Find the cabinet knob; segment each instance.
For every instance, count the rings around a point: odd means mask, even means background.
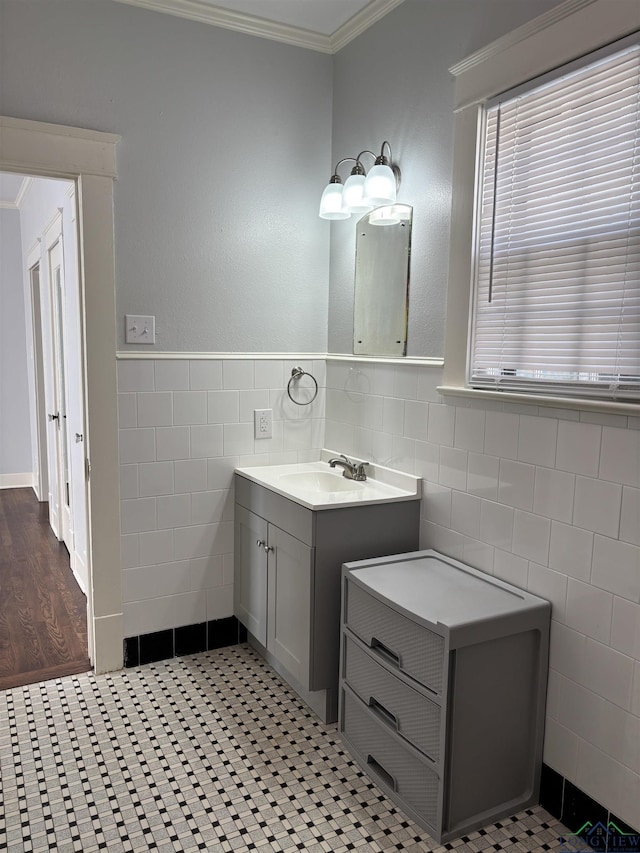
[[[256,545],[263,548],[266,553],[268,553],[275,550],[273,546],[268,546],[264,540],[257,539],[256,541]]]

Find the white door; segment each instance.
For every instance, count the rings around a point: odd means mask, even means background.
[[[50,499],[55,505],[57,524],[54,531],[60,540],[64,541],[70,554],[74,553],[72,512],[71,505],[70,457],[69,434],[67,419],[67,403],[65,341],[64,282],[62,242],[62,234],[47,250],[50,290],[51,341],[52,349],[52,395],[51,400],[54,410],[48,413],[52,440],[50,446],[54,451],[54,469],[55,482],[50,490]],[[50,517],[52,512],[50,505]]]

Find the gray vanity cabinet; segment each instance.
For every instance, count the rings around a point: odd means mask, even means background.
[[[249,643],[258,650],[325,722],[337,720],[340,628],[340,574],[343,561],[414,550],[418,545],[420,499],[382,504],[363,505],[313,511],[237,473],[235,479],[235,547],[234,614],[247,629]]]

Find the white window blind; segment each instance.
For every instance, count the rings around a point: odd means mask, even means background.
[[[489,108],[486,113],[486,130],[477,213],[476,272],[468,381],[471,386],[569,395],[640,399],[640,48],[637,44]]]

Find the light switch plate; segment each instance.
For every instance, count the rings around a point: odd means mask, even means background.
[[[155,316],[135,315],[125,315],[125,321],[126,325],[125,338],[126,343],[139,344],[155,344]]]

